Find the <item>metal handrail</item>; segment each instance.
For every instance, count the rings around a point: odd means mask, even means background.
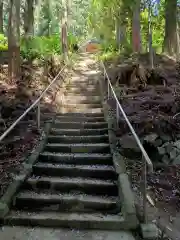
[[[119,110],[120,110],[128,126],[136,141],[136,142],[140,149],[142,153],[142,157],[144,160],[144,178],[143,197],[143,206],[144,222],[147,222],[147,205],[146,201],[147,193],[147,166],[148,164],[149,172],[153,172],[153,164],[148,155],[142,144],[133,127],[130,122],[119,101],[114,90],[110,80],[103,62],[101,60],[102,68],[103,66],[104,75],[107,79],[108,89],[108,100],[110,96],[110,91],[112,91],[112,93],[116,101],[116,117],[117,123],[118,125],[119,115]]]
[[[28,112],[32,109],[38,104],[37,109],[37,124],[39,129],[40,127],[40,101],[44,95],[50,88],[58,78],[60,75],[64,70],[67,66],[69,64],[65,64],[63,67],[52,81],[47,87],[41,94],[37,100],[35,100],[33,104],[18,118],[0,137],[0,142],[8,135],[21,120],[22,119],[26,116]],[[78,51],[79,53],[80,45],[79,47]]]
[[[63,66],[63,67],[52,81],[41,94],[38,99],[35,100],[27,110],[26,108],[26,111],[11,125],[0,137],[0,142],[8,135],[21,120],[28,114],[31,109],[32,109],[37,105],[38,105],[37,108],[38,108],[37,111],[37,124],[39,129],[40,127],[40,101],[42,98],[46,93],[59,77],[62,72],[63,72],[67,65],[67,64]]]

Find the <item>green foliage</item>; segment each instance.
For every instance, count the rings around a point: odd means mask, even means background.
[[[47,36],[37,37],[33,37],[26,39],[22,38],[21,41],[21,56],[27,59],[40,58],[45,58],[53,54],[60,54],[61,52],[61,47],[60,40],[58,35],[53,35],[55,36],[45,37]]]
[[[0,34],[0,51],[3,51],[8,50],[8,42],[7,37],[4,36],[4,34]]]
[[[28,39],[22,38],[21,41],[21,56],[24,58],[28,59],[32,59],[36,58],[43,59],[50,56],[50,55],[57,54],[61,54],[62,50],[61,49],[61,43],[60,39],[59,34],[58,35],[48,36],[43,36],[29,37]],[[72,45],[76,43],[77,43],[77,37],[70,33],[69,32],[68,37],[69,50],[72,51]]]
[[[136,0],[114,0],[110,1],[102,0],[92,0],[91,6],[91,10],[88,16],[88,25],[92,32],[93,36],[99,37],[102,33],[106,42],[103,46],[103,54],[109,52],[113,52],[117,48],[116,33],[117,26],[122,26],[125,30],[125,40],[120,47],[122,54],[127,54],[132,52],[132,18]],[[158,8],[160,12],[156,16],[152,14],[152,45],[156,52],[162,52],[162,47],[164,39],[165,17],[164,19],[165,5],[165,0],[161,0]],[[147,0],[145,5],[145,1],[141,1],[141,11],[140,16],[141,30],[142,48],[142,52],[147,51],[148,43],[148,13],[147,4],[151,0]],[[153,11],[153,7],[151,10]]]
[[[120,55],[120,52],[116,51],[108,50],[110,51],[102,52],[99,56],[98,54],[98,59],[103,60],[101,61],[106,61],[114,59],[117,57],[117,59]]]
[[[68,40],[69,50],[72,51],[72,47],[74,43],[75,45],[78,41],[78,39],[75,35],[70,32],[68,34]]]

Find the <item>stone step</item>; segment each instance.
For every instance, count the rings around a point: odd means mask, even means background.
[[[57,119],[59,117],[74,117],[72,118],[81,117],[95,118],[99,117],[97,118],[101,117],[101,118],[103,117],[104,119],[104,114],[102,113],[79,113],[68,112],[64,113],[57,113],[56,115]]]
[[[75,212],[70,214],[68,213],[63,213],[63,212],[58,214],[55,212],[44,212],[40,211],[38,212],[16,211],[11,211],[5,218],[4,220],[4,224],[7,224],[12,226],[15,225],[28,226],[34,227],[32,226],[51,227],[64,227],[80,229],[95,229],[110,230],[114,230],[127,229],[127,222],[125,222],[123,217],[121,215],[117,215],[97,213],[77,213]]]
[[[89,154],[85,153],[74,153],[76,154],[70,153],[58,153],[44,152],[40,154],[39,159],[42,162],[55,163],[68,164],[87,165],[93,164],[112,165],[113,163],[111,154],[101,154],[93,153]]]
[[[71,93],[77,92],[81,92],[79,93],[84,92],[93,92],[95,91],[97,95],[98,91],[96,90],[100,90],[97,88],[99,88],[98,86],[94,84],[92,85],[93,84],[85,85],[81,85],[81,86],[74,84],[69,84],[71,85],[66,85],[65,89],[69,92],[73,92]]]
[[[78,136],[65,136],[61,135],[57,136],[59,135],[53,136],[55,135],[49,135],[47,141],[50,143],[94,143],[92,142],[101,143],[108,143],[109,141],[108,135],[104,134],[106,135],[94,135]]]
[[[46,190],[57,191],[61,191],[65,193],[79,192],[79,191],[84,193],[86,194],[116,196],[118,195],[118,189],[115,181],[105,180],[96,179],[92,178],[80,178],[70,177],[72,178],[64,177],[63,178],[57,177],[48,177],[32,176],[25,181],[22,187],[23,189],[30,190],[41,189]]]
[[[77,88],[75,89],[76,88],[71,89],[73,88],[70,89],[69,88],[65,94],[67,96],[73,96],[71,97],[78,96],[88,96],[86,97],[92,96],[90,97],[94,96],[99,97],[100,95],[99,89],[97,89],[89,90],[89,91],[85,89],[83,90],[82,88],[81,90]]]
[[[108,128],[108,126],[107,122],[72,122],[74,121],[70,122],[64,122],[56,120],[55,121],[52,127],[55,128],[59,128],[63,129],[61,128],[74,129],[95,129]]]
[[[81,79],[78,75],[78,77],[72,77],[70,81],[68,82],[73,83],[87,83],[87,82],[91,83],[95,83],[98,81],[94,79],[84,78],[86,79],[82,78]]]
[[[102,107],[98,108],[87,108],[83,107],[85,108],[78,106],[78,107],[75,105],[63,105],[59,107],[59,111],[63,112],[61,113],[66,113],[71,112],[75,114],[77,113],[78,115],[79,113],[86,114],[98,114],[96,113],[100,114],[104,112],[103,111]]]
[[[101,97],[99,96],[89,96],[75,95],[72,99],[72,96],[65,95],[64,98],[64,100],[69,102],[73,101],[71,102],[91,103],[96,103],[100,104],[101,102]]]
[[[96,104],[98,103],[76,103],[75,101],[72,103],[68,103],[64,100],[62,104],[61,102],[61,106],[68,109],[70,109],[68,108],[72,109],[70,108],[75,109],[73,108],[86,110],[89,109],[87,110],[93,109],[91,110],[101,109],[102,111],[102,104],[100,103]]]
[[[78,194],[72,194],[74,195],[57,193],[45,192],[39,192],[23,191],[25,192],[20,192],[15,198],[14,202],[14,206],[15,208],[20,210],[29,209],[30,211],[35,210],[47,211],[66,212],[74,212],[72,211],[81,212],[92,212],[97,211],[109,213],[107,212],[113,212],[117,211],[117,214],[120,210],[120,206],[119,208],[117,202],[118,198],[116,197],[108,197],[88,195]]]
[[[33,173],[34,175],[53,176],[59,176],[64,177],[68,176],[75,177],[85,177],[90,178],[109,179],[116,180],[117,176],[113,167],[108,165],[81,165],[63,164],[59,164],[45,163],[47,164],[42,163],[38,163],[33,166]]]
[[[100,117],[92,117],[88,116],[90,117],[86,116],[88,117],[84,116],[78,116],[80,117],[76,116],[75,117],[73,116],[56,116],[56,120],[58,121],[67,122],[72,122],[73,119],[73,122],[91,122],[89,123],[94,122],[104,122],[104,116]]]
[[[90,103],[92,107],[99,105],[102,106],[101,100],[99,98],[98,100],[94,99],[81,99],[81,97],[77,96],[76,96],[72,98],[72,96],[66,96],[68,97],[63,97],[65,98],[61,99],[61,104],[70,105],[76,105],[74,104],[78,105],[82,104],[85,105],[89,105],[90,107]]]
[[[81,143],[72,144],[54,143],[47,143],[44,150],[47,151],[54,152],[58,152],[75,153],[108,153],[110,152],[110,148],[109,144],[105,143],[85,143],[87,144]]]
[[[107,136],[108,132],[108,128],[94,129],[63,129],[57,128],[53,128],[50,130],[50,134],[53,135],[60,135],[73,136],[77,136],[94,135],[99,135],[103,134],[102,135],[106,134]]]
[[[78,81],[70,81],[66,83],[66,86],[75,86],[78,87],[76,86],[80,87],[93,86],[99,86],[99,82],[97,80],[91,79],[86,79],[88,80]]]

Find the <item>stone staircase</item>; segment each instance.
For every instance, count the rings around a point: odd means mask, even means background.
[[[4,223],[12,225],[42,226],[47,227],[61,227],[117,230],[124,229],[128,229],[128,225],[121,211],[121,197],[118,188],[118,176],[114,169],[110,147],[108,133],[108,125],[105,121],[99,93],[97,90],[97,85],[91,82],[90,87],[87,82],[76,82],[70,88],[63,108],[66,113],[61,113],[57,114],[51,125],[44,149],[39,155],[38,159],[33,166],[31,175],[25,180],[16,194],[13,199],[10,211],[4,218]],[[67,112],[72,108],[73,112]]]

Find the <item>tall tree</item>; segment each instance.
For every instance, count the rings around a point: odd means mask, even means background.
[[[9,14],[8,33],[8,41],[9,61],[9,67],[8,69],[10,78],[13,80],[13,79],[17,79],[19,77],[20,61],[20,0],[10,0]]]
[[[177,52],[177,0],[166,0],[165,5],[165,28],[164,45],[164,52],[166,52],[170,55],[175,55]]]
[[[140,52],[141,50],[141,39],[140,28],[141,30],[140,25],[140,6],[141,2],[140,0],[136,0],[136,2],[132,5],[134,5],[133,9],[132,24],[132,37],[133,51],[136,52]]]
[[[3,33],[3,0],[0,0],[0,32]]]
[[[68,58],[68,47],[67,34],[68,18],[68,0],[62,0],[63,9],[61,30],[61,35],[62,47],[62,51],[64,58],[64,60],[67,60]]]
[[[35,0],[35,5],[34,16],[35,20],[34,27],[35,34],[39,32],[40,21],[40,17],[41,7],[42,0]]]
[[[30,36],[34,35],[34,0],[26,0],[25,6],[24,17],[24,28],[25,36]]]

